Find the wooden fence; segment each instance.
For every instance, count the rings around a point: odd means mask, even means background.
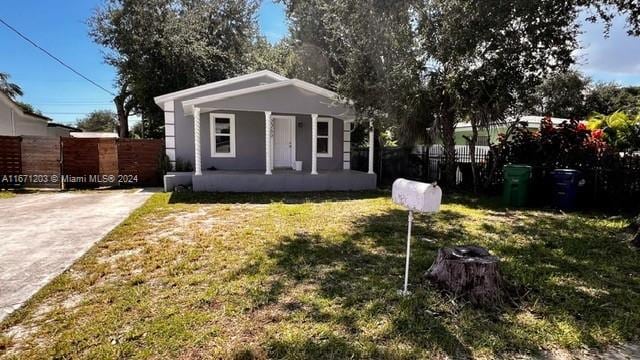
[[[0,175],[10,177],[20,175],[22,172],[21,149],[21,139],[18,137],[0,136]],[[3,182],[12,183],[11,177],[3,180]]]
[[[56,188],[60,186],[59,181],[52,181],[55,179],[60,179],[61,171],[61,143],[59,138],[53,137],[22,136],[21,146],[22,170],[21,174],[26,175],[23,184],[29,187],[41,187]],[[40,175],[46,175],[52,178],[45,178]]]
[[[162,164],[164,145],[162,140],[116,139],[39,137],[31,136],[14,137],[0,136],[0,179],[4,178],[0,186],[5,187],[13,186],[63,188],[80,188],[104,186],[157,186],[161,184]]]

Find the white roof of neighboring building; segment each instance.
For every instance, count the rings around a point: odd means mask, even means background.
[[[119,136],[117,133],[105,132],[72,132],[71,131],[70,136],[76,138],[119,138]]]
[[[268,70],[264,70],[256,72],[231,78],[198,86],[174,92],[158,96],[154,98],[155,103],[159,105],[167,101],[173,100],[177,98],[195,94],[200,92],[217,88],[224,86],[265,76],[273,79],[277,81],[284,81],[289,79],[287,78]]]
[[[519,117],[521,122],[522,121],[529,123],[529,127],[539,127],[542,120],[546,116],[529,115]],[[552,120],[553,125],[559,125],[565,121],[569,121],[571,119],[551,117],[551,122]],[[465,122],[456,124],[456,129],[460,129],[471,128],[471,124],[468,122]],[[515,118],[511,118],[507,120],[507,123],[511,123],[515,121]]]

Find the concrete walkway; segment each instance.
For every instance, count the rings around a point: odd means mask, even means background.
[[[9,199],[0,199],[0,320],[19,307],[42,287],[66,269],[95,243],[103,237],[150,197],[151,192],[126,190],[106,190],[98,191],[29,194]]]

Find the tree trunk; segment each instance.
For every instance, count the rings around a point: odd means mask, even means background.
[[[116,110],[118,118],[119,128],[119,134],[120,138],[129,138],[129,130],[128,117],[132,110],[133,106],[131,100],[131,95],[128,88],[128,84],[126,82],[121,85],[119,94],[114,97],[114,102],[116,106]]]
[[[477,185],[478,181],[477,177],[476,156],[475,158],[476,151],[476,147],[478,135],[478,128],[475,120],[472,117],[471,124],[472,130],[472,134],[471,138],[465,136],[466,141],[467,140],[469,148],[470,161],[472,174],[472,180],[473,190],[474,194],[477,194]]]
[[[119,128],[119,134],[120,138],[128,138],[129,136],[128,115],[126,111],[124,102],[120,96],[116,96],[114,99],[114,104],[115,102],[117,112]]]
[[[444,166],[443,171],[443,179],[444,184],[453,187],[456,185],[456,164],[455,141],[455,127],[456,123],[452,113],[446,111],[442,114],[443,118],[440,123],[440,127],[439,131],[443,144]]]
[[[502,304],[503,294],[503,282],[499,270],[499,261],[497,257],[491,256],[486,249],[474,246],[461,246],[459,247],[439,249],[436,259],[425,275],[433,283],[439,287],[456,295],[466,297],[472,304],[491,307]]]

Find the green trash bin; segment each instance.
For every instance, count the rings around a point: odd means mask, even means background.
[[[531,174],[531,167],[526,165],[505,165],[503,169],[504,175],[503,204],[507,206],[520,207],[524,206],[527,202],[528,190]]]

